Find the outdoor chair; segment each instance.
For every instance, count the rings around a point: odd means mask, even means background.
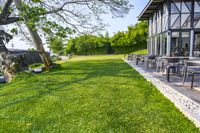
[[[128,54],[128,60],[133,60],[134,58],[134,54]]]
[[[195,75],[199,75],[200,73],[200,68],[199,63],[191,62],[186,62],[185,65],[184,69],[183,84],[185,83],[186,79],[187,76],[188,78],[191,74],[192,77],[191,84],[191,89],[193,89],[194,85],[194,81]]]
[[[166,73],[167,81],[170,82],[170,74],[172,71],[175,75],[176,72],[178,75],[180,67],[179,60],[178,58],[170,58],[166,60],[165,60],[163,65],[163,69],[167,70],[166,71]]]
[[[164,65],[165,59],[163,59],[159,57],[157,57],[156,60],[156,72],[164,72]]]
[[[135,55],[136,66],[137,65],[138,65],[140,61],[143,63],[144,63],[147,55],[139,54],[140,55]]]
[[[155,66],[156,68],[156,57],[159,57],[155,55],[149,55],[151,56],[147,56],[147,65],[146,66],[148,70],[150,66],[154,68]]]

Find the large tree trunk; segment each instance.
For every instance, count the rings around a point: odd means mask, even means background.
[[[38,31],[33,30],[33,28],[27,25],[26,25],[29,32],[31,36],[34,43],[35,47],[39,53],[40,56],[44,64],[46,69],[48,70],[53,64],[49,56],[45,51],[43,45],[42,40],[37,32]],[[22,8],[21,10],[22,6],[22,1],[20,0],[14,0],[16,6],[19,12],[21,12]],[[27,20],[27,18],[23,18],[26,20]]]
[[[42,41],[40,37],[36,31],[35,31],[27,25],[28,30],[30,34],[35,45],[35,47],[37,50],[44,64],[46,69],[50,69],[48,68],[53,65],[53,64],[48,54],[45,52]]]

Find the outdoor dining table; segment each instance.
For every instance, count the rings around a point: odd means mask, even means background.
[[[186,79],[186,77],[188,70],[188,68],[192,69],[190,73],[192,74],[191,89],[193,88],[194,78],[195,74],[200,74],[200,60],[187,60],[186,62],[185,60],[184,71],[183,83],[183,85]]]
[[[161,63],[161,67],[164,69],[165,66],[166,68],[166,77],[168,82],[169,82],[170,76],[170,69],[175,69],[173,70],[178,69],[179,69],[179,66],[184,64],[184,61],[189,59],[189,57],[184,57],[180,56],[174,57],[167,56],[163,56],[161,57],[157,57],[156,60],[156,65],[157,63],[156,68],[156,70],[157,72],[160,66]],[[166,67],[164,63],[168,64],[166,65]],[[182,60],[182,64],[181,62]],[[178,65],[175,65],[176,64]]]
[[[161,56],[163,57],[158,57],[156,58],[157,62],[158,63],[166,61],[169,62],[170,60],[170,63],[177,63],[181,61],[184,61],[189,59],[189,57],[185,57],[179,56],[175,57],[165,56]]]

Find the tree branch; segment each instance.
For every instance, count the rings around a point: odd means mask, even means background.
[[[7,19],[10,15],[11,13],[9,10],[10,7],[13,1],[14,0],[7,0],[7,1],[4,6],[1,14],[0,15],[0,21],[3,20]]]
[[[19,21],[21,19],[18,17],[10,17],[5,20],[3,19],[2,21],[0,18],[0,25],[6,25],[14,23]]]

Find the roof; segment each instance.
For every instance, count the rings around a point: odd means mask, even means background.
[[[160,6],[160,4],[161,6],[164,1],[165,0],[150,0],[143,10],[138,17],[138,20],[148,20],[149,19],[149,15],[150,17]]]

